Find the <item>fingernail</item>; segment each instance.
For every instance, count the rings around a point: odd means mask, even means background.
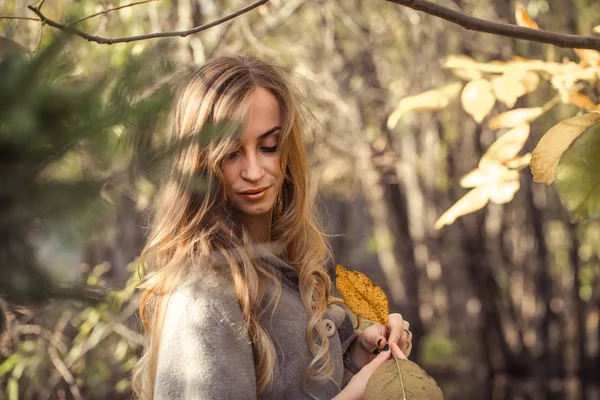
[[[380,347],[380,345],[383,339],[379,339],[379,341],[377,343],[378,347]]]
[[[378,349],[376,349],[371,352],[376,355],[380,353],[380,350]]]
[[[388,351],[389,349],[389,344],[386,344],[382,351]]]

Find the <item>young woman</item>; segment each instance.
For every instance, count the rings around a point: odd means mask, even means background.
[[[222,57],[213,60],[194,72],[178,93],[171,115],[171,142],[178,143],[196,135],[175,159],[169,178],[161,187],[156,200],[151,235],[142,253],[144,280],[140,311],[147,338],[144,354],[134,370],[133,387],[139,399],[338,399],[361,399],[372,371],[392,356],[406,358],[412,348],[409,326],[400,314],[390,314],[388,325],[375,324],[361,332],[355,331],[340,299],[331,295],[336,283],[331,255],[309,199],[308,166],[302,138],[301,103],[282,69],[251,57]]]

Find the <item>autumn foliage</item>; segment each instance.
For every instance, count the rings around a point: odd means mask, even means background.
[[[509,130],[499,134],[497,140],[488,148],[475,169],[464,176],[460,181],[460,186],[471,189],[437,219],[434,228],[439,229],[454,222],[458,217],[480,210],[490,202],[506,205],[520,188],[519,171],[529,165],[534,181],[549,184],[556,181],[559,195],[574,221],[600,217],[600,139],[594,126],[600,121],[600,108],[585,92],[586,87],[597,83],[600,73],[600,52],[587,49],[573,49],[580,61],[567,60],[561,63],[515,57],[509,61],[478,62],[464,55],[450,55],[443,60],[442,65],[462,80],[400,100],[397,108],[387,119],[388,128],[393,129],[404,115],[411,111],[441,110],[459,97],[463,109],[478,124],[486,124],[490,130]],[[574,105],[580,109],[579,114],[555,125],[541,139],[532,153],[520,154],[529,136],[535,121],[559,103]],[[542,106],[513,109],[519,98],[535,91],[542,80],[546,80],[557,93]],[[539,30],[538,26],[527,14],[523,6],[517,5],[514,16],[519,25]],[[499,102],[510,110],[489,116]],[[587,146],[573,146],[573,142],[582,135],[586,137]],[[566,157],[569,152],[576,153]]]

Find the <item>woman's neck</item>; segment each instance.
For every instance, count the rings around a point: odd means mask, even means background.
[[[272,216],[270,212],[262,215],[247,215],[243,216],[244,223],[248,229],[252,238],[255,243],[266,243],[270,242],[271,238],[271,228]]]

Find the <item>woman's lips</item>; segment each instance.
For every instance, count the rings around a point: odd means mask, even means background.
[[[264,187],[266,188],[261,188],[253,190],[248,190],[243,192],[237,193],[241,196],[246,199],[251,201],[255,201],[260,200],[265,197],[267,188],[269,187]]]

